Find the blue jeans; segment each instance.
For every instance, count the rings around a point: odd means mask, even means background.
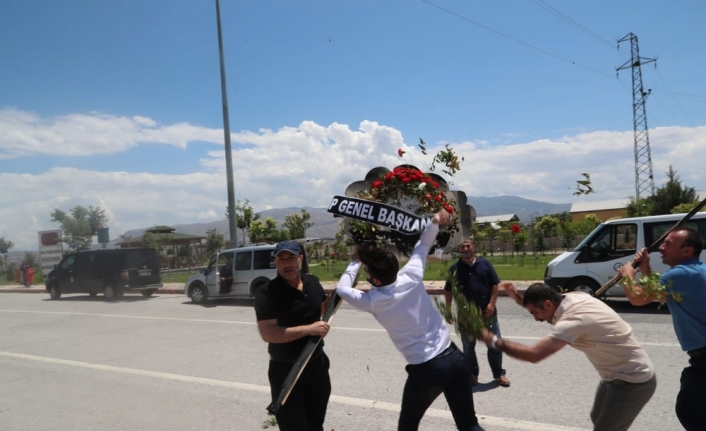
[[[452,343],[449,352],[445,351],[436,357],[424,363],[405,366],[408,376],[404,389],[400,416],[398,426],[398,431],[417,431],[420,422],[428,408],[442,392],[446,398],[458,431],[484,431],[479,425],[474,408],[472,387],[470,381],[470,369],[463,355]]]
[[[479,366],[477,357],[475,351],[476,339],[471,340],[463,339],[462,342],[464,355],[465,355],[471,367],[471,374],[476,377],[479,375]],[[499,350],[488,348],[487,355],[489,364],[494,378],[498,378],[506,374],[506,370],[502,368],[502,352]],[[497,317],[495,315],[485,327],[490,331],[494,333],[500,337],[501,335]]]
[[[703,431],[706,424],[706,392],[704,389],[706,386],[706,356],[690,359],[690,366],[685,368],[682,373],[680,390],[677,397],[676,406],[676,414],[683,427],[688,431]]]
[[[276,415],[278,426],[281,431],[322,431],[331,389],[329,374],[329,360],[325,353],[317,358],[310,360],[290,394],[286,402],[280,409]],[[268,375],[270,383],[272,399],[276,400],[281,391],[283,383],[293,365],[293,363],[270,361]]]

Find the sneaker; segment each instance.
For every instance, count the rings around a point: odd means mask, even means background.
[[[495,380],[500,386],[504,387],[508,387],[510,386],[510,382],[508,378],[504,375],[501,376],[495,379]]]
[[[471,378],[471,384],[472,386],[476,386],[478,384],[479,380],[478,381],[478,376],[472,375]]]

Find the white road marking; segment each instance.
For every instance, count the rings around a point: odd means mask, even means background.
[[[188,322],[233,324],[242,325],[256,325],[256,321],[238,321],[226,320],[204,319],[178,318],[168,317],[109,314],[91,313],[69,312],[44,311],[28,310],[10,310],[0,309],[0,312],[17,313],[25,313],[48,314],[86,316],[102,317],[125,318],[151,320],[178,321]],[[368,328],[346,327],[334,326],[335,330],[370,332],[387,332],[381,328]],[[680,347],[679,343],[664,343],[643,342],[639,343],[644,346],[663,347]],[[503,335],[504,338],[520,340],[538,340],[543,337]],[[458,339],[457,335],[452,332],[452,336]]]
[[[178,374],[144,370],[85,362],[17,353],[4,351],[0,351],[0,356],[75,367],[155,378],[166,380],[193,383],[217,387],[222,387],[255,392],[269,394],[271,389],[267,386],[182,375]],[[589,431],[584,429],[537,422],[526,421],[507,418],[488,416],[477,414],[481,425],[496,426],[528,431]],[[382,402],[366,399],[348,397],[335,395],[331,395],[330,402],[358,407],[396,412],[400,411],[400,404]],[[431,408],[426,411],[425,415],[444,419],[453,420],[451,413],[444,410]]]

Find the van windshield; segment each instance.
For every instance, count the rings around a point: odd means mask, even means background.
[[[598,233],[603,228],[604,224],[600,224],[588,235],[584,238],[584,240],[579,243],[573,251],[580,252],[585,245],[593,240],[593,239]]]

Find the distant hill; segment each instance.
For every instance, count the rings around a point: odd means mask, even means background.
[[[468,197],[468,201],[475,209],[478,216],[487,216],[507,214],[516,214],[523,222],[528,223],[535,217],[545,215],[567,212],[570,210],[571,204],[554,204],[545,202],[526,199],[515,196],[501,196],[499,197]]]
[[[526,199],[515,196],[501,196],[499,197],[468,197],[468,201],[475,209],[478,216],[488,216],[506,214],[516,214],[525,223],[529,222],[532,217],[570,211],[571,204],[556,204]],[[326,208],[303,207],[311,214],[311,220],[314,224],[307,232],[308,237],[333,238],[339,228],[339,220],[326,212]],[[179,233],[205,236],[208,230],[213,229],[229,238],[228,220],[224,219],[208,223],[180,224],[171,226]],[[270,217],[276,220],[279,226],[283,222],[286,216],[300,211],[300,208],[289,207],[266,210],[259,213],[262,219]],[[141,236],[147,228],[151,226],[126,231],[126,234],[134,238]],[[241,230],[238,233],[240,242]]]

